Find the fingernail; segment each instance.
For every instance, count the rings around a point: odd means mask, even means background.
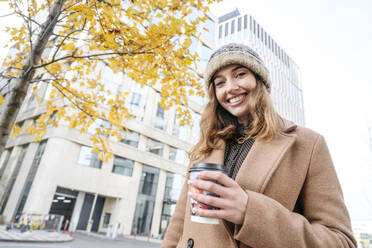
[[[192,192],[188,192],[188,195],[191,196],[192,196]]]
[[[188,184],[192,184],[192,180],[188,180],[187,184],[188,182]]]
[[[192,211],[196,216],[198,214],[197,209],[198,208],[194,207],[193,206]]]

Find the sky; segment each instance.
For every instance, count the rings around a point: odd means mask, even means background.
[[[368,125],[372,126],[372,25],[372,1],[368,0],[314,0],[310,1],[288,0],[226,0],[211,7],[211,12],[217,16],[223,15],[237,8],[243,12],[251,14],[258,22],[278,43],[296,63],[300,67],[303,90],[306,127],[311,128],[325,137],[342,186],[346,203],[353,221],[362,220],[372,220],[372,154],[369,149],[368,138]]]
[[[217,16],[225,14],[237,8],[253,15],[258,22],[276,41],[296,63],[300,67],[304,99],[306,127],[310,128],[324,135],[330,150],[343,190],[346,203],[353,221],[364,220],[372,220],[372,155],[368,146],[368,125],[372,126],[372,72],[371,68],[372,48],[372,0],[314,0],[310,1],[290,0],[226,0],[212,6],[211,12]],[[7,42],[7,36],[3,31],[6,25],[16,23],[12,17],[0,18],[0,62],[5,57],[7,49],[2,48]],[[0,16],[8,13],[6,4],[0,2]]]

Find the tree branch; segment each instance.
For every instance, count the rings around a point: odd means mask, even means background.
[[[30,48],[32,52],[33,47],[32,40],[32,25],[30,11],[29,1],[27,0],[28,16],[28,22],[26,22],[28,27],[29,35]]]
[[[67,38],[68,40],[69,36],[77,32],[83,31],[85,27],[86,23],[86,19],[85,17],[84,22],[82,29],[76,30],[74,30],[67,34],[63,39],[59,45],[57,45],[57,48],[52,57],[52,61],[56,60],[55,59],[55,55],[56,56],[59,50],[63,44],[66,40]]]
[[[147,54],[155,54],[152,52],[148,52],[145,51],[141,52],[119,52],[103,53],[95,54],[80,56],[76,56],[72,54],[70,55],[59,58],[53,61],[48,62],[34,67],[32,68],[36,69],[47,66],[56,62],[70,58],[77,59],[82,59],[87,58],[89,59],[97,57],[105,56],[116,55],[120,56],[129,55],[134,56],[132,55]]]
[[[53,77],[54,77],[54,79],[50,79],[50,81],[53,81],[70,94],[76,98],[77,98],[87,103],[93,104],[97,104],[96,103],[83,98],[76,95],[76,93],[75,93],[58,82],[61,81],[68,81],[65,79],[60,79],[55,75],[45,68],[45,69],[49,74],[50,75]],[[45,81],[41,79],[41,80],[38,81]],[[57,88],[56,86],[55,88]]]
[[[15,14],[16,12],[15,11],[13,12],[8,14],[2,15],[1,14],[0,18],[10,16]]]

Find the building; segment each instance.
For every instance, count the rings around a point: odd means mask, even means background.
[[[142,87],[125,76],[115,74],[109,69],[105,69],[101,79],[114,91],[123,86],[128,93],[127,107],[136,118],[128,121],[124,126],[130,130],[127,137],[120,142],[113,142],[112,147],[114,159],[104,164],[91,149],[89,134],[81,134],[75,130],[71,130],[63,123],[57,127],[49,127],[41,143],[34,143],[32,138],[22,134],[14,140],[9,140],[5,150],[0,159],[0,212],[8,222],[21,213],[38,214],[60,214],[70,221],[70,228],[98,232],[108,232],[112,226],[118,227],[118,234],[150,235],[157,237],[163,234],[173,213],[184,179],[188,162],[187,153],[198,139],[202,107],[207,100],[196,96],[191,98],[190,103],[194,124],[192,128],[179,126],[176,122],[174,109],[165,110],[155,103],[160,99],[159,93],[152,88]],[[198,71],[202,72],[213,50],[217,47],[228,42],[237,41],[249,44],[260,53],[272,72],[273,84],[272,95],[278,111],[285,117],[300,124],[304,124],[302,97],[298,68],[295,64],[275,42],[249,15],[241,15],[237,10],[217,19],[211,15],[204,25],[209,32],[201,32],[200,41],[194,39],[190,50],[199,52],[200,58]],[[38,105],[34,96],[30,91],[16,120],[24,131],[44,110],[43,104],[50,94],[50,86],[39,84],[42,93],[43,103]],[[95,128],[105,124],[97,121]]]
[[[119,234],[130,234],[159,236],[165,231],[182,187],[188,163],[187,153],[198,138],[202,107],[206,100],[197,96],[192,97],[189,104],[192,113],[194,124],[192,128],[177,125],[175,109],[165,110],[156,103],[161,99],[157,89],[142,86],[122,74],[115,74],[108,68],[104,68],[101,81],[113,92],[120,89],[128,93],[127,107],[135,117],[124,125],[129,131],[126,138],[119,142],[113,141],[111,146],[115,158],[104,164],[92,150],[89,132],[107,123],[96,121],[87,134],[81,134],[76,130],[70,130],[65,122],[56,127],[49,126],[42,142],[36,143],[23,132],[14,140],[10,138],[0,159],[0,214],[8,222],[23,213],[39,215],[50,214],[63,215],[70,223],[70,228],[98,232],[107,232],[112,226],[117,227]],[[23,131],[34,122],[45,110],[45,103],[50,94],[51,86],[42,82],[38,84],[42,104],[38,103],[31,91],[27,95],[16,121]],[[200,48],[200,43],[195,38],[191,48],[194,52]],[[212,15],[206,24],[213,33],[214,21]]]
[[[372,246],[372,220],[367,220],[363,221],[356,221],[352,222],[352,225],[353,233],[357,241],[358,245],[358,247],[363,248],[371,248]]]
[[[253,15],[240,13],[241,12],[237,9],[220,17],[219,16],[215,36],[217,47],[231,42],[238,42],[243,43],[253,48],[260,55],[270,72],[270,76],[272,83],[272,89],[271,94],[274,105],[278,113],[283,117],[301,125],[305,125],[303,97],[299,68],[293,60],[267,32],[263,28],[254,18]]]

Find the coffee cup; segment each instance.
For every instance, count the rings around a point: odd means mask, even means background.
[[[193,209],[197,207],[203,209],[213,210],[218,209],[218,208],[202,203],[199,202],[194,199],[190,198],[191,216],[191,221],[196,222],[208,224],[219,224],[219,219],[215,218],[211,218],[198,216],[193,211]],[[211,163],[199,163],[201,162],[193,164],[189,171],[190,173],[190,180],[197,179],[198,177],[199,172],[208,170],[209,171],[220,171],[224,173],[223,165],[219,164]],[[190,185],[190,189],[189,187],[190,192],[198,193],[216,197],[220,197],[219,196],[210,192],[203,190],[201,190],[197,188],[192,185]],[[217,183],[216,181],[210,180],[211,181],[215,183]]]

